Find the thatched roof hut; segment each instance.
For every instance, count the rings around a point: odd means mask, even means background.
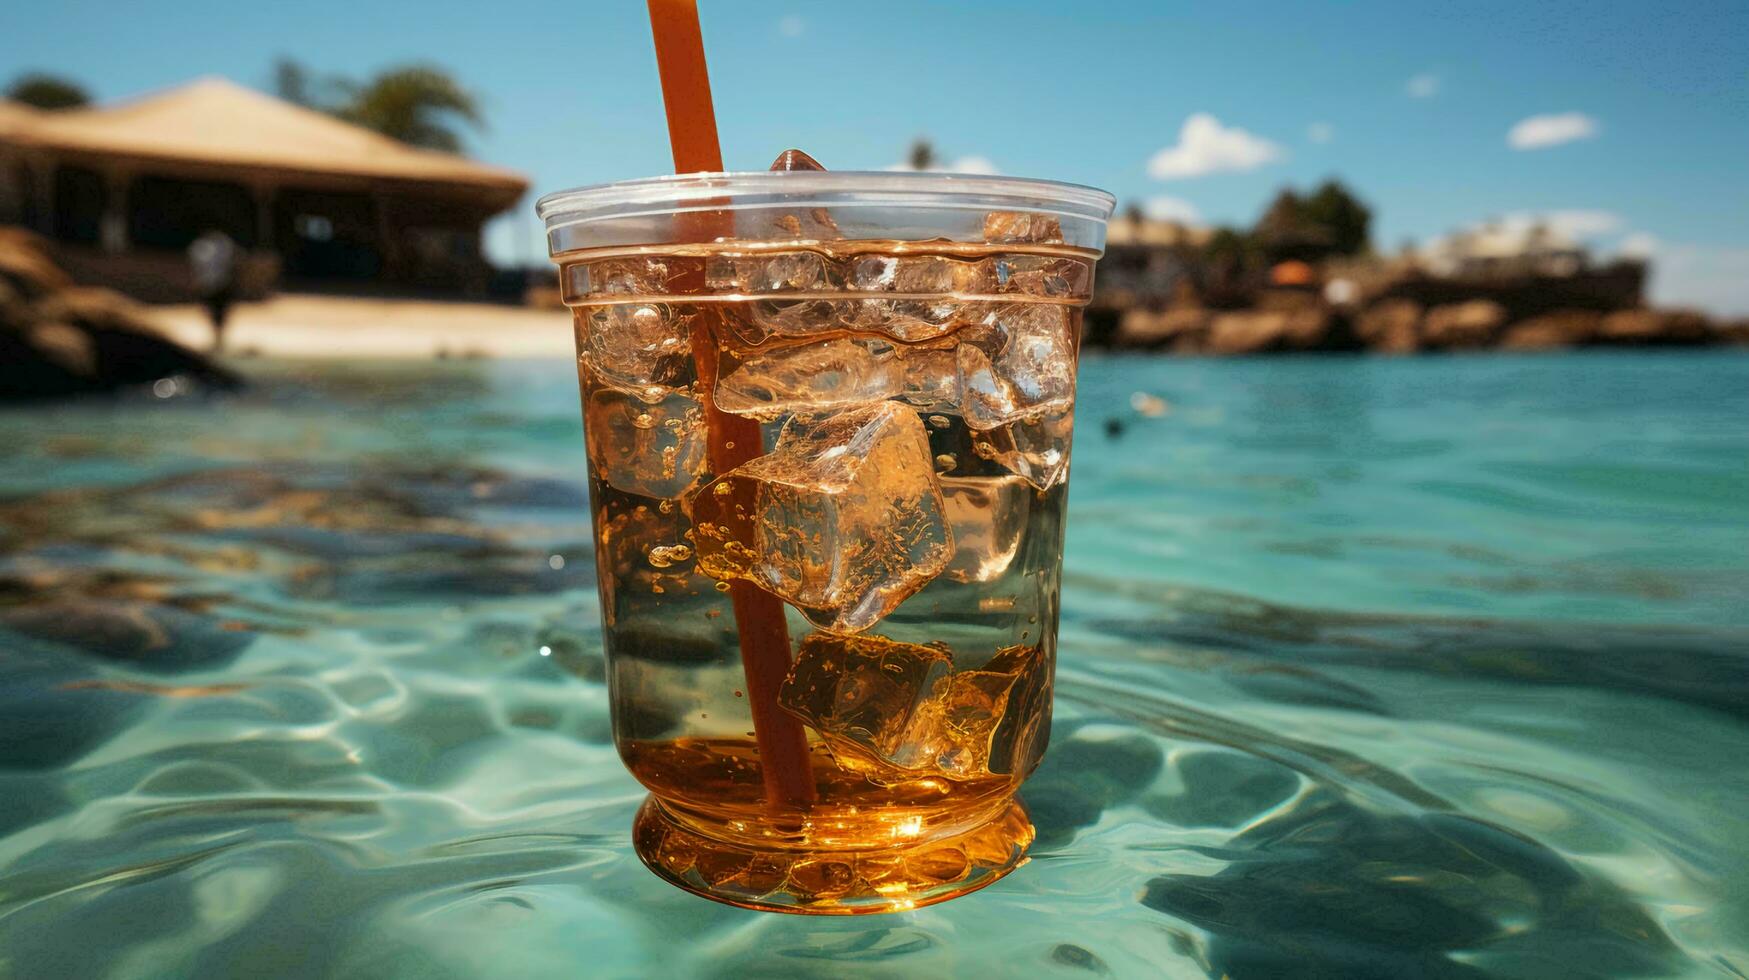
[[[268,265],[290,280],[336,280],[427,287],[481,286],[489,270],[480,253],[480,228],[487,219],[513,205],[527,189],[528,180],[514,172],[452,154],[415,148],[376,133],[218,78],[207,78],[170,90],[110,106],[49,112],[0,103],[0,222],[25,225],[52,239],[58,260],[76,276],[146,295],[181,282],[184,247],[209,228],[223,231],[249,250],[258,272]]]

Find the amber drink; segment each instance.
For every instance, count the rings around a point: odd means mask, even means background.
[[[1022,861],[1033,831],[1015,792],[1045,752],[1050,730],[1060,563],[1081,320],[1112,199],[1086,187],[1005,178],[805,172],[667,177],[559,193],[539,205],[575,326],[615,740],[627,768],[652,793],[634,823],[635,848],[657,875],[705,896],[748,907],[828,914],[895,910],[947,899],[992,882]]]

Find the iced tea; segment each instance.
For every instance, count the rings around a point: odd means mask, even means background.
[[[989,211],[973,240],[846,238],[824,208],[763,213],[760,231],[717,242],[587,248],[558,253],[566,302],[574,312],[616,743],[628,768],[653,793],[634,829],[639,854],[662,876],[711,897],[753,907],[820,912],[878,911],[935,902],[990,882],[1019,863],[1033,832],[1013,793],[1041,759],[1049,736],[1061,546],[1082,305],[1088,300],[1097,249],[1065,242],[1055,217],[1031,212]],[[798,730],[800,791],[776,792],[760,747],[731,592],[746,588],[779,599],[787,665],[771,709]],[[740,431],[760,444],[725,472],[713,465],[711,411],[749,421]]]

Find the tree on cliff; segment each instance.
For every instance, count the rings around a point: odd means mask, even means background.
[[[1369,247],[1370,210],[1336,180],[1324,183],[1310,195],[1303,197],[1290,188],[1280,192],[1252,230],[1252,237],[1273,263],[1291,259],[1314,261],[1334,255],[1355,255]]]
[[[40,109],[55,110],[82,107],[90,102],[89,95],[83,87],[68,79],[44,73],[33,73],[20,75],[5,91],[5,98]]]
[[[303,65],[289,58],[276,62],[274,81],[277,94],[286,100],[330,114],[415,146],[458,153],[463,147],[457,124],[465,123],[478,130],[485,124],[477,99],[444,70],[435,66],[411,65],[386,70],[364,83],[336,76],[317,80]]]
[[[1330,239],[1335,253],[1342,255],[1355,255],[1369,248],[1370,209],[1336,180],[1328,180],[1303,202],[1301,212],[1305,221],[1324,230]]]

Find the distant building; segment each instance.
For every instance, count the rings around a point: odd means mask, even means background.
[[[1212,233],[1209,229],[1186,225],[1175,221],[1150,219],[1130,214],[1115,216],[1108,225],[1105,254],[1100,262],[1096,285],[1095,305],[1125,307],[1166,300],[1184,277],[1191,263],[1191,257],[1206,244]]]
[[[1125,312],[1134,309],[1158,309],[1193,300],[1197,293],[1196,278],[1203,263],[1201,252],[1214,233],[1210,229],[1168,220],[1151,219],[1134,212],[1115,216],[1108,225],[1105,254],[1099,262],[1094,294],[1085,315],[1084,337],[1093,344],[1107,343],[1114,336]]]
[[[1541,223],[1493,222],[1447,236],[1431,245],[1420,258],[1420,264],[1430,274],[1444,278],[1481,279],[1514,278],[1528,276],[1573,276],[1589,268],[1590,258],[1586,249],[1555,229]]]
[[[1398,259],[1381,261],[1379,271],[1388,266],[1396,270],[1389,275],[1368,277],[1364,270],[1356,270],[1368,297],[1410,299],[1427,306],[1486,299],[1499,303],[1514,319],[1562,310],[1610,311],[1642,307],[1648,269],[1644,261],[1626,257],[1598,263],[1586,246],[1544,223],[1513,220],[1489,222],[1448,236],[1418,252],[1408,251]]]
[[[462,291],[481,290],[492,272],[481,251],[481,225],[520,200],[529,182],[513,171],[413,146],[215,77],[108,107],[45,112],[0,102],[0,222],[26,226],[49,238],[57,261],[79,280],[110,285],[150,300],[187,296],[186,246],[207,229],[222,230],[248,251],[247,285],[258,291],[273,281],[316,286],[342,284]]]

